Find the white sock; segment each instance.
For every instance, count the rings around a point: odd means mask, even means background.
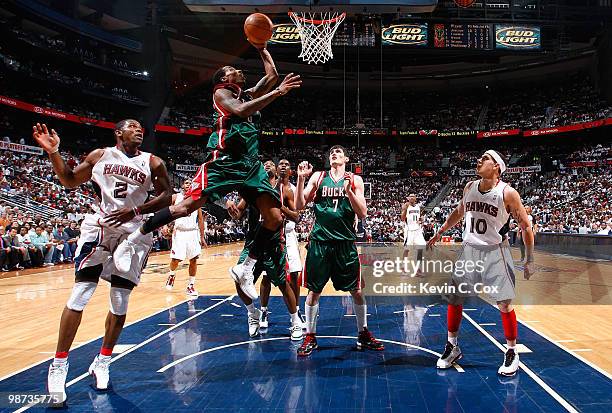
[[[516,344],[513,345],[507,344],[508,349],[514,349],[516,348]]]
[[[305,306],[305,312],[307,327],[307,333],[316,333],[317,318],[319,310],[319,304],[315,304],[313,307],[307,304]]]
[[[298,314],[297,310],[295,313],[291,314],[290,313],[291,318],[291,322],[292,326],[293,326],[297,325],[301,323],[301,320],[298,315]]]
[[[450,342],[453,346],[457,346],[458,342],[458,336],[450,337],[452,336],[448,335],[448,342]]]
[[[65,365],[68,361],[68,358],[59,358],[55,357],[53,361],[53,365],[56,366],[61,366]]]
[[[190,276],[189,279],[189,284],[193,286],[195,283],[195,281],[196,277],[194,276]]]
[[[98,356],[98,360],[102,362],[107,363],[111,360],[112,356],[107,356],[100,354]]]
[[[356,315],[358,331],[360,332],[364,330],[365,327],[367,327],[367,304],[359,305],[353,302],[354,311]]]
[[[175,271],[171,271],[167,274],[170,276],[174,276],[175,275]]]
[[[254,303],[250,303],[252,304],[246,305],[247,310],[249,315],[251,315],[255,314],[256,310]]]
[[[268,310],[268,307],[266,306],[262,306],[261,309],[262,312],[264,312]]]

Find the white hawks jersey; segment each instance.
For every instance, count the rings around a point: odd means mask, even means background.
[[[286,220],[285,221],[285,232],[288,233],[295,231],[296,223],[288,219]],[[296,188],[293,184],[289,183],[290,187],[294,194],[296,193]]]
[[[131,208],[138,207],[145,203],[149,195],[148,192],[152,186],[150,162],[152,155],[146,152],[139,152],[137,156],[129,157],[116,147],[104,148],[104,153],[92,169],[92,180],[98,185],[100,193],[100,211],[102,216],[123,208]],[[137,217],[128,223],[124,224],[124,228],[126,229],[141,221],[142,217]]]
[[[408,205],[406,213],[406,230],[416,230],[421,229],[420,222],[420,217],[421,213],[419,204],[414,206]]]
[[[194,230],[198,229],[197,219],[198,215],[198,211],[196,210],[187,216],[179,218],[175,220],[174,229],[184,231]],[[183,193],[178,193],[176,197],[175,205],[181,203],[185,198]]]
[[[468,244],[475,245],[493,245],[502,243],[501,228],[505,225],[508,220],[510,215],[506,210],[503,192],[507,184],[499,180],[496,186],[487,192],[480,192],[479,188],[480,180],[473,182],[469,187],[465,195],[463,200],[465,211],[465,224],[463,236],[463,241]]]

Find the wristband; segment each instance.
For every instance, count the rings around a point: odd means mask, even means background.
[[[48,151],[48,155],[53,155],[51,154],[58,153],[59,151],[59,145],[55,147],[49,152]]]

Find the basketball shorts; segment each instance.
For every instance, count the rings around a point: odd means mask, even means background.
[[[205,195],[210,203],[216,202],[232,191],[238,191],[248,204],[255,205],[255,200],[261,193],[268,193],[280,203],[280,197],[278,191],[271,186],[266,172],[261,161],[248,158],[236,159],[228,155],[215,150],[210,152],[205,163],[201,165],[193,180],[190,194],[195,201]]]
[[[407,249],[413,246],[420,247],[425,247],[426,243],[423,235],[423,231],[420,229],[415,230],[408,230],[405,232],[404,247]]]
[[[170,255],[171,259],[184,260],[190,260],[200,255],[201,251],[200,238],[199,230],[180,230],[174,229],[172,237],[172,246]]]
[[[515,278],[513,260],[509,248],[503,245],[479,246],[464,244],[460,255],[455,264],[453,275],[453,283],[457,288],[458,296],[473,296],[481,294],[485,294],[495,301],[511,300],[515,298]]]
[[[102,278],[110,282],[111,276],[123,278],[138,286],[143,269],[146,265],[152,242],[153,234],[148,234],[143,241],[136,245],[130,269],[127,273],[121,273],[116,270],[113,261],[112,256],[118,244],[126,238],[130,233],[121,228],[110,228],[101,224],[102,216],[97,214],[88,214],[81,224],[81,233],[75,253],[75,275],[80,276]]]
[[[266,275],[275,286],[278,287],[286,283],[287,278],[288,266],[286,250],[285,244],[280,242],[278,237],[274,237],[270,242],[271,247],[266,250],[263,257],[257,260],[254,270],[255,282],[264,271]],[[252,241],[246,243],[239,257],[238,264],[242,263],[245,260],[249,253],[249,249],[253,243]]]
[[[302,286],[307,288],[311,291],[320,293],[331,278],[333,285],[336,290],[347,291],[352,291],[363,287],[363,282],[361,276],[359,257],[357,249],[354,241],[333,241],[323,242],[314,240],[310,240],[308,246],[304,271],[302,275]]]
[[[288,264],[290,273],[299,272],[303,270],[299,247],[296,231],[289,231],[285,233],[285,238]]]

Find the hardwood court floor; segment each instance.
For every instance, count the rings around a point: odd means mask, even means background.
[[[522,271],[517,271],[518,288],[527,292],[533,303],[517,306],[517,314],[520,320],[559,345],[577,354],[607,372],[612,374],[612,321],[610,314],[612,299],[612,264],[608,262],[595,262],[569,257],[562,257],[536,252],[536,260],[539,271],[530,281],[522,280]],[[74,279],[74,271],[71,265],[3,274],[0,282],[0,324],[3,328],[0,343],[0,377],[52,357],[54,353],[60,314],[70,294]],[[130,301],[127,325],[188,299],[184,291],[187,279],[187,265],[179,267],[174,291],[168,292],[164,288],[169,259],[167,252],[151,256],[140,286],[134,290]],[[201,295],[228,295],[236,293],[228,274],[228,268],[235,263],[243,244],[213,246],[204,250],[199,260],[196,287]],[[103,335],[104,322],[108,309],[108,283],[102,281],[84,313],[81,326],[75,340],[75,346]],[[338,294],[328,285],[324,294]],[[518,251],[512,251],[516,261]],[[567,302],[575,303],[571,305],[558,305]],[[273,295],[278,295],[278,290],[273,289]]]

